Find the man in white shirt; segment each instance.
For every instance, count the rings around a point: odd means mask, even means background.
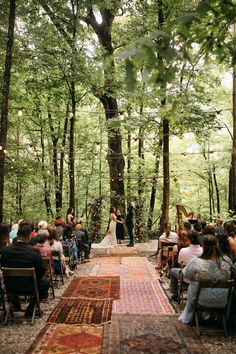
[[[180,278],[181,271],[184,266],[185,266],[196,257],[200,257],[202,254],[203,250],[200,244],[199,234],[195,231],[190,231],[188,235],[188,237],[190,241],[190,245],[187,247],[180,250],[178,258],[178,262],[180,266],[180,268],[172,268],[170,271],[171,290],[173,295],[171,296],[172,300],[177,301],[178,297],[178,281]]]

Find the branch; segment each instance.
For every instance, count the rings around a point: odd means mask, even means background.
[[[58,22],[58,18],[51,9],[48,5],[45,0],[40,0],[40,3],[43,8],[47,14],[50,18],[54,26],[62,36],[68,44],[72,50],[75,50],[72,39],[70,37],[61,25],[59,21]]]

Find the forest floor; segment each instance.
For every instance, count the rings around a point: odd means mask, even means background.
[[[2,325],[3,315],[0,311],[0,334],[0,354],[23,354],[30,346],[39,333],[45,325],[50,314],[60,300],[61,296],[73,278],[73,276],[70,278],[65,280],[65,284],[56,289],[56,298],[42,303],[43,314],[42,318],[36,318],[35,323],[32,327],[30,324],[30,320],[23,319],[21,314],[18,318],[10,320],[7,326]],[[127,248],[122,245],[110,250],[108,254],[94,255],[90,263],[83,264],[79,264],[77,269],[73,275],[81,276],[95,275],[98,264],[102,259],[112,257],[115,255],[119,255],[122,257],[129,257],[129,255],[141,254],[147,257],[154,272],[154,267],[156,260],[154,255],[157,245],[156,241],[152,241],[149,243],[144,243],[136,244],[134,248]],[[221,333],[213,333],[209,335],[203,334],[198,341],[203,344],[207,351],[211,354],[221,353],[224,354],[236,354],[236,333],[229,335],[226,339],[223,335],[221,330]],[[170,297],[169,279],[165,276],[160,279],[167,296]],[[184,305],[173,303],[173,305],[179,314],[182,310]]]

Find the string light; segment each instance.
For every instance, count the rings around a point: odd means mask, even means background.
[[[22,109],[19,109],[18,111],[18,115],[20,118],[23,114],[23,113]]]

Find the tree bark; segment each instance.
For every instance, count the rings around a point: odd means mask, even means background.
[[[170,188],[170,183],[169,162],[169,120],[165,118],[164,117],[162,127],[163,125],[163,192],[162,205],[161,224],[160,222],[161,233],[164,229],[164,224],[168,222],[169,220],[169,210]],[[163,106],[165,103],[165,99],[162,104]]]
[[[69,205],[70,207],[75,208],[75,188],[74,167],[74,132],[75,118],[76,108],[75,89],[75,85],[74,81],[71,81],[71,102],[72,110],[70,118],[70,125],[69,152],[69,180],[70,188]]]
[[[154,176],[152,180],[152,186],[150,199],[149,212],[148,216],[147,229],[150,230],[151,230],[153,223],[153,217],[155,205],[156,192],[157,188],[157,182],[159,173],[160,159],[160,150],[162,149],[162,145],[163,143],[162,139],[159,139],[158,150],[158,151],[155,156],[156,158],[155,163]]]
[[[106,120],[108,123],[107,133],[108,131],[108,153],[107,157],[109,166],[110,182],[111,205],[124,207],[124,196],[125,192],[124,187],[124,158],[122,152],[122,137],[120,131],[120,124],[117,120],[114,124],[114,120],[118,118],[118,105],[114,88],[115,80],[115,63],[112,57],[114,50],[112,44],[112,37],[111,35],[114,16],[110,10],[106,8],[100,8],[100,12],[102,19],[102,24],[98,23],[95,17],[92,6],[89,6],[87,16],[84,20],[93,28],[104,51],[104,80],[103,89],[101,90],[94,88],[94,94],[101,102],[104,108]]]
[[[59,181],[59,187],[61,195],[61,203],[60,207],[62,210],[62,206],[63,184],[63,180],[64,180],[63,176],[64,168],[64,164],[65,150],[67,133],[68,121],[69,108],[67,104],[67,106],[66,115],[64,123],[63,135],[61,147],[60,160],[60,164]]]
[[[56,215],[58,216],[60,213],[62,206],[62,196],[59,184],[59,180],[58,163],[57,157],[58,151],[58,137],[53,126],[51,113],[49,111],[48,114],[48,120],[51,133],[51,138],[53,146],[53,152],[52,157],[53,161],[54,181],[55,198],[56,204]]]
[[[42,158],[41,162],[42,166],[43,187],[44,191],[44,200],[46,209],[46,213],[48,217],[53,217],[53,213],[52,211],[50,197],[50,193],[48,189],[47,176],[46,178],[45,167],[45,151],[44,138],[42,125],[41,124],[40,134],[42,153]]]
[[[131,194],[131,134],[130,129],[128,129],[127,140],[127,197],[129,198]]]
[[[236,67],[234,67],[233,70],[233,90],[232,94],[233,106],[233,140],[232,144],[231,163],[230,171],[229,186],[229,199],[228,197],[229,203],[229,211],[231,211],[231,213],[236,214]],[[236,24],[234,24],[234,36],[236,39]]]
[[[1,117],[0,140],[0,222],[2,222],[4,217],[3,212],[4,185],[5,171],[5,154],[7,143],[8,121],[8,104],[10,87],[11,71],[12,61],[12,57],[14,38],[15,15],[16,11],[16,0],[10,0],[9,6],[8,25],[8,31],[6,51],[4,74],[2,89],[2,102]]]
[[[216,172],[215,166],[213,164],[213,177],[215,188],[216,194],[217,210],[218,215],[220,215],[220,197],[218,185],[217,181]]]

